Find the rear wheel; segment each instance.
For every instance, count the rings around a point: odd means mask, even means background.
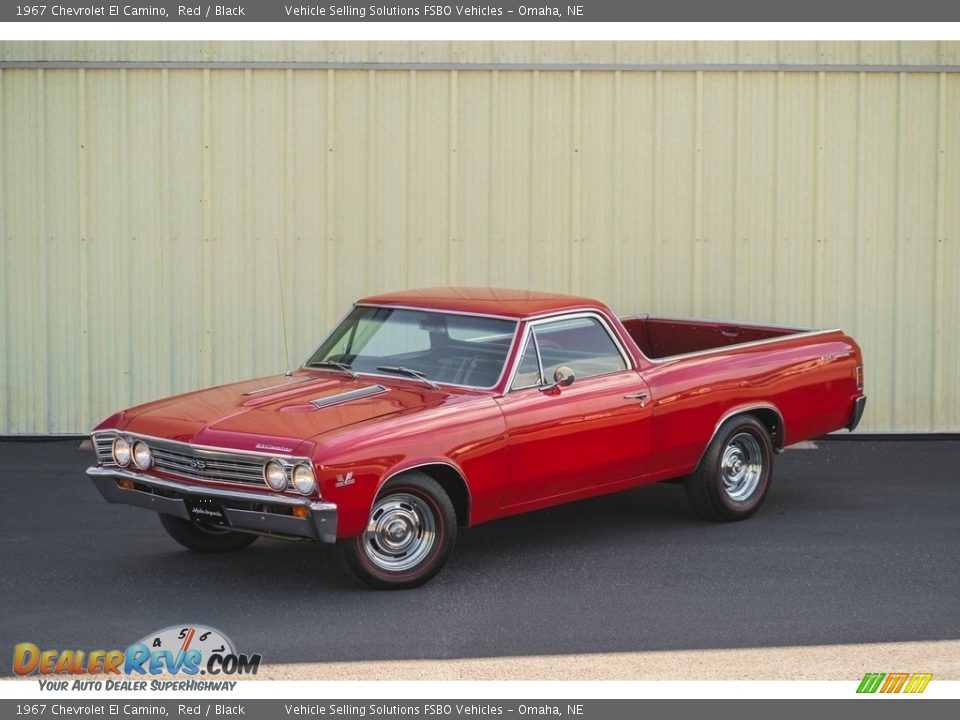
[[[769,432],[757,419],[750,415],[741,415],[728,420],[719,429],[696,470],[684,481],[687,495],[698,514],[708,519],[723,521],[733,521],[747,518],[757,510],[764,500],[771,480],[773,465],[773,445]]]
[[[236,532],[216,526],[208,525],[202,525],[166,514],[159,514],[160,521],[167,533],[178,543],[191,550],[198,552],[210,553],[236,551],[245,548],[256,540],[257,536],[253,534]]]
[[[374,503],[364,532],[339,544],[341,555],[347,566],[361,581],[375,588],[396,589],[416,587],[429,581],[442,567],[452,552],[456,540],[457,528],[456,514],[450,498],[435,480],[423,472],[412,471],[399,476],[386,484]]]

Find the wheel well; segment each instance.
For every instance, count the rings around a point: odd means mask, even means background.
[[[411,468],[423,472],[435,480],[444,490],[450,498],[456,513],[458,526],[464,527],[469,525],[469,505],[470,501],[469,494],[465,480],[454,467],[441,463],[435,463]]]
[[[785,440],[784,435],[784,424],[782,418],[778,412],[771,408],[753,408],[737,414],[750,415],[756,418],[770,433],[775,449],[779,451],[783,449]]]

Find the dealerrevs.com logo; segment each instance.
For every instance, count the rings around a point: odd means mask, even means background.
[[[134,690],[147,689],[146,680],[134,682],[115,680],[115,676],[197,675],[212,676],[257,675],[261,661],[261,654],[239,654],[230,639],[218,630],[200,625],[170,626],[149,635],[123,650],[42,649],[34,643],[24,642],[14,646],[13,670],[18,675],[38,675],[101,676],[89,679],[61,680],[41,680],[42,688],[52,690],[81,689]],[[235,683],[192,683],[190,688],[154,681],[148,689],[195,689],[231,689]]]

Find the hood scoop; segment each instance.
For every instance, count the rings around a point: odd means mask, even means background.
[[[318,409],[353,401],[369,397],[387,392],[387,388],[379,384],[333,394],[309,401],[311,405]]]

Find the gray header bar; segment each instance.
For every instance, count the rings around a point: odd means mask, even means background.
[[[908,3],[891,1],[811,0],[801,3],[777,3],[766,0],[673,0],[669,2],[639,2],[628,0],[533,0],[529,2],[502,0],[451,3],[402,0],[301,0],[229,0],[214,3],[203,0],[152,0],[41,0],[37,2],[4,3],[0,11],[0,21],[7,22],[362,22],[675,22],[691,21],[712,22],[778,21],[849,22],[937,22],[960,21],[960,3],[950,3],[939,0],[913,0]]]

